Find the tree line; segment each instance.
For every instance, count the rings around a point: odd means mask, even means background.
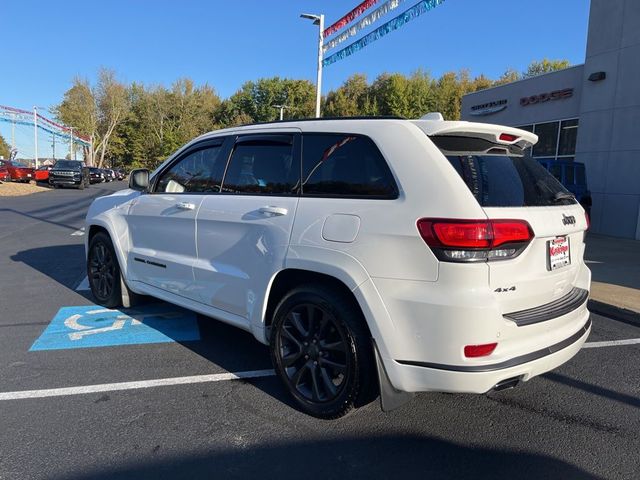
[[[119,81],[113,71],[102,68],[93,86],[87,79],[76,78],[60,103],[53,109],[58,120],[74,128],[75,132],[92,140],[92,147],[82,147],[85,158],[91,165],[153,168],[183,144],[200,134],[213,130],[243,124],[277,120],[281,112],[273,105],[285,105],[284,118],[308,118],[315,114],[315,85],[309,81],[274,77],[245,82],[230,98],[221,99],[209,84],[196,85],[189,78],[179,79],[170,87],[144,85],[136,82],[126,85]],[[440,111],[447,120],[459,120],[462,96],[468,93],[543,73],[568,67],[568,60],[544,60],[532,63],[525,72],[509,70],[496,80],[481,75],[472,78],[468,71],[448,72],[437,78],[422,70],[409,75],[383,73],[370,84],[365,75],[355,74],[322,99],[322,116],[391,115],[417,119],[429,111]]]

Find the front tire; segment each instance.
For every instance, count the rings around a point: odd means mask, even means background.
[[[103,232],[98,232],[92,238],[89,244],[89,252],[87,258],[87,274],[91,290],[98,303],[108,308],[113,308],[121,305],[121,290],[120,269],[113,244],[109,236]]]
[[[336,289],[321,285],[306,285],[292,290],[284,297],[276,308],[272,322],[270,343],[272,359],[276,372],[303,412],[318,418],[331,419],[342,417],[355,408],[370,402],[375,397],[376,389],[375,367],[370,335],[364,319],[355,301]]]

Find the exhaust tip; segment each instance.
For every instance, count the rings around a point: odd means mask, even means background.
[[[495,391],[500,391],[513,388],[515,387],[521,382],[522,376],[517,376],[519,377],[515,377],[500,381],[494,386],[492,390]]]

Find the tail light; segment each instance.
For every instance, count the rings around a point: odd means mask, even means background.
[[[535,236],[528,222],[521,220],[480,220],[434,219],[424,218],[417,221],[417,225],[420,235],[438,258],[443,261],[460,262],[473,262],[515,258],[522,252]]]
[[[589,215],[587,211],[585,211],[586,226],[586,230],[589,230],[590,226],[590,219]]]

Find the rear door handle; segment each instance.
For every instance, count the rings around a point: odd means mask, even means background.
[[[288,213],[287,209],[283,207],[271,206],[260,207],[259,212],[266,215],[277,216],[283,216],[287,214]]]
[[[176,204],[176,208],[183,210],[194,210],[195,208],[195,204],[188,202],[180,202]]]

